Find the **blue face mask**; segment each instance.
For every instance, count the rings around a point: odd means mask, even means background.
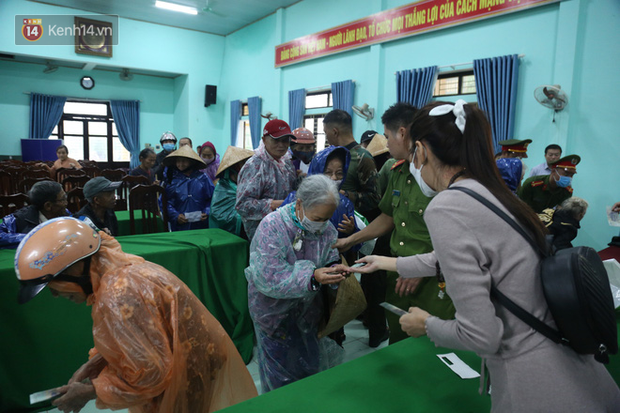
[[[164,150],[168,151],[169,152],[174,151],[175,147],[175,144],[174,144],[167,143],[162,145]]]
[[[565,188],[570,186],[572,182],[572,178],[567,176],[560,176],[558,180],[556,180],[556,183],[558,187],[560,187]]]

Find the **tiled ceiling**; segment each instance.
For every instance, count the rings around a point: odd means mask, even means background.
[[[198,15],[191,15],[162,9],[155,7],[155,0],[30,0],[30,1],[64,7],[96,13],[107,14],[113,14],[126,18],[220,35],[227,35],[267,16],[273,13],[279,8],[284,8],[296,3],[301,0],[166,0],[169,2],[198,9]]]

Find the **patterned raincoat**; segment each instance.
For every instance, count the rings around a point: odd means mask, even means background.
[[[108,364],[93,381],[97,397],[96,406],[100,409],[118,409],[129,408],[130,413],[206,413],[218,410],[258,395],[252,379],[233,343],[219,323],[183,282],[164,268],[133,255],[124,253],[116,240],[101,232],[102,244],[100,250],[92,257],[90,274],[93,290],[87,302],[92,308],[94,348],[90,355],[100,354]],[[49,284],[59,291],[71,292],[80,287],[73,282],[53,281]]]
[[[296,172],[288,153],[278,160],[274,159],[267,151],[262,141],[259,147],[241,170],[238,177],[238,183],[236,203],[235,207],[241,216],[248,239],[252,239],[261,220],[271,212],[271,200],[284,200],[293,189],[296,178]]]
[[[331,248],[337,237],[336,230],[330,225],[321,236],[304,232],[294,221],[294,203],[268,215],[260,224],[250,247],[250,265],[245,271],[248,282],[248,296],[250,313],[254,322],[259,352],[259,369],[263,391],[267,392],[316,373],[326,368],[331,364],[328,356],[337,344],[329,338],[318,339],[317,335],[323,309],[322,295],[311,288],[311,278],[316,268],[324,267],[338,260],[338,251]],[[293,245],[295,239],[300,236],[302,240],[301,246],[297,252]]]

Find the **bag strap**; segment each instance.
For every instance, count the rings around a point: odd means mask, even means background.
[[[517,304],[492,285],[491,288],[491,296],[495,299],[517,317],[534,329],[556,343],[561,344],[568,344],[568,341],[556,330],[552,328]],[[450,187],[451,190],[458,190],[467,194],[477,200],[499,216],[528,241],[535,251],[537,251],[545,258],[548,256],[520,226],[504,212],[485,198],[476,192],[464,187]]]

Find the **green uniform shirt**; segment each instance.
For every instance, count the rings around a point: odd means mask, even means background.
[[[415,179],[409,171],[409,163],[405,160],[394,164],[389,177],[389,181],[383,198],[379,206],[382,212],[392,217],[395,225],[390,241],[390,247],[393,256],[409,256],[434,251],[428,230],[424,221],[424,213],[431,199],[423,195]],[[442,319],[450,319],[454,318],[455,311],[453,303],[446,293],[442,299],[439,298],[439,289],[436,277],[425,277],[414,293],[400,298],[394,290],[398,273],[388,272],[386,301],[391,303],[405,310],[412,306],[417,306]],[[386,317],[390,326],[390,344],[407,337],[400,327],[397,317],[389,313]]]
[[[378,191],[381,197],[384,195],[387,187],[392,166],[396,163],[396,159],[390,157],[384,164],[381,169],[378,173]]]
[[[355,200],[354,204],[355,210],[364,215],[377,208],[381,197],[378,191],[377,184],[377,172],[374,160],[370,153],[360,145],[354,142],[346,146],[350,153],[351,157],[346,177],[340,188],[350,193],[355,193]]]
[[[542,213],[543,210],[549,208],[553,208],[560,204],[565,200],[571,197],[573,191],[571,187],[565,188],[558,187],[552,191],[549,187],[549,181],[550,175],[541,176],[529,177],[522,185],[518,193],[518,197],[526,203],[537,213]]]

